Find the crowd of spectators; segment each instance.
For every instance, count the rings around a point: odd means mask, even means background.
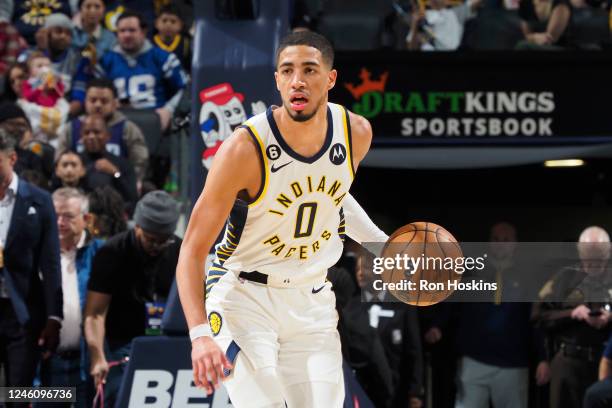
[[[5,385],[76,386],[78,407],[91,406],[95,394],[103,392],[111,406],[121,380],[122,365],[109,369],[128,354],[132,338],[149,333],[145,311],[153,305],[161,311],[173,280],[181,240],[174,234],[180,212],[178,202],[165,190],[168,165],[160,169],[159,162],[169,162],[169,151],[157,149],[159,139],[171,137],[173,114],[188,84],[191,59],[192,2],[160,0],[140,1],[69,0],[38,1],[0,0],[0,227],[0,361]],[[160,124],[153,143],[135,122],[144,120]]]
[[[50,192],[67,183],[89,192],[102,185],[108,184],[119,192],[125,203],[126,215],[130,216],[138,197],[145,191],[163,187],[167,182],[169,154],[168,144],[159,143],[159,139],[170,134],[173,115],[188,84],[191,59],[192,2],[185,1],[152,0],[148,2],[91,0],[36,2],[8,0],[0,3],[0,91],[3,115],[0,119],[17,142],[19,153],[18,173],[25,171],[25,178]],[[160,123],[159,134],[145,136],[136,123],[142,120]],[[104,120],[93,120],[95,132],[91,128],[91,115],[99,116]],[[77,181],[66,181],[61,177],[77,177]],[[64,154],[75,151],[79,157]],[[143,13],[131,11],[132,5]]]
[[[598,0],[392,0],[381,2],[334,0],[296,0],[292,20],[293,28],[305,28],[317,31],[329,38],[337,50],[366,50],[387,49],[420,51],[489,50],[561,50],[565,49],[598,50],[610,48],[610,2]]]

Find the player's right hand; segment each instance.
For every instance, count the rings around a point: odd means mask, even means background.
[[[193,375],[195,386],[204,389],[208,395],[212,394],[220,385],[220,379],[222,382],[225,378],[223,371],[224,369],[231,370],[233,367],[223,352],[211,337],[205,336],[193,340],[192,345],[192,359]]]

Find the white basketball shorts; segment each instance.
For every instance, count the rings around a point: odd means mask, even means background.
[[[342,407],[344,398],[344,387],[340,338],[337,330],[338,316],[335,306],[335,298],[330,282],[322,282],[318,285],[298,288],[276,288],[238,278],[233,272],[227,272],[211,289],[206,300],[206,310],[215,341],[226,354],[234,366],[224,383],[234,407],[285,407],[292,408],[324,407],[329,408]]]

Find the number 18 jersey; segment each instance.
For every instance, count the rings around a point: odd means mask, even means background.
[[[236,205],[228,220],[222,242],[216,246],[216,258],[208,273],[207,290],[226,272],[257,271],[272,276],[282,276],[286,283],[292,281],[305,284],[323,280],[329,267],[335,264],[342,254],[345,229],[342,202],[348,192],[354,176],[349,116],[345,108],[337,104],[327,103],[327,130],[322,149],[312,157],[304,157],[291,149],[276,125],[271,108],[264,113],[252,117],[243,124],[258,147],[263,167],[260,191],[250,204]]]

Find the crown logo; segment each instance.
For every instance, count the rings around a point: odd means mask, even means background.
[[[345,83],[344,85],[347,89],[353,96],[356,100],[360,99],[362,95],[368,92],[375,91],[383,92],[385,88],[388,77],[388,71],[387,71],[380,75],[378,80],[371,80],[371,73],[367,68],[362,68],[360,72],[359,76],[361,80],[361,84],[356,85],[351,83]]]

